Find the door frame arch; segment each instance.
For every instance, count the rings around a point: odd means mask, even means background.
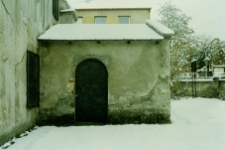
[[[108,80],[109,76],[108,65],[108,57],[106,56],[77,56],[75,57],[74,58],[74,66],[75,68],[74,73],[73,75],[75,80],[74,91],[75,95],[74,93],[74,105],[75,103],[74,112],[74,121],[76,122],[77,118],[76,120],[76,110],[77,112],[76,107],[77,109],[76,104],[77,104],[76,101],[76,84],[77,68],[78,68],[80,64],[84,63],[84,62],[89,60],[93,60],[99,63],[101,63],[104,67],[107,74],[107,100],[106,98],[107,102],[107,107],[106,105],[107,109],[106,114],[107,115],[106,124],[108,121]]]

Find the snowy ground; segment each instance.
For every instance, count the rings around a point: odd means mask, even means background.
[[[172,107],[171,114],[172,124],[164,125],[149,125],[145,124],[137,125],[117,125],[95,126],[81,126],[61,127],[49,126],[39,127],[35,130],[31,132],[28,132],[28,135],[21,138],[14,139],[14,144],[7,148],[7,150],[225,150],[225,102],[217,99],[212,99],[198,98],[194,99],[190,98],[182,98],[184,99],[172,101],[171,106]],[[6,145],[10,143],[6,143]]]

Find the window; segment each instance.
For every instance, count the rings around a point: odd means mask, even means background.
[[[95,17],[95,24],[106,24],[106,17]]]
[[[59,18],[59,0],[53,0],[53,4],[52,7],[53,5],[52,11],[53,9],[53,15],[56,20],[60,19]]]
[[[78,17],[76,23],[77,24],[82,24],[83,22],[83,18],[82,17]]]
[[[120,16],[122,17],[118,17],[118,23],[121,24],[130,24],[130,17]]]
[[[29,108],[39,106],[39,57],[38,55],[31,52],[27,51],[27,108]]]

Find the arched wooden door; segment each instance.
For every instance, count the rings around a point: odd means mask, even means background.
[[[93,59],[89,59],[82,62],[77,66],[75,80],[76,78],[76,106],[75,110],[76,114],[76,121],[79,122],[92,122],[105,123],[107,122],[108,110],[108,73],[106,68],[104,64],[97,60]]]

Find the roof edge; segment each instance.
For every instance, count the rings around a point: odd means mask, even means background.
[[[58,24],[54,26],[53,26],[45,32],[45,33],[38,37],[38,40],[49,40],[47,41],[54,40],[78,40],[76,41],[83,40],[128,40],[132,41],[151,40],[162,40],[165,38],[164,37],[156,32],[145,24],[129,24],[125,25],[113,24],[103,24],[105,25],[95,24]],[[99,34],[98,31],[104,31],[103,34]],[[139,34],[132,32],[132,31],[136,30]],[[107,34],[104,34],[104,32],[108,32],[106,31],[111,31]],[[88,29],[88,34],[85,34],[85,30],[86,32]],[[123,31],[122,33],[116,32],[118,31]]]
[[[153,8],[149,7],[141,7],[139,8],[135,7],[131,7],[129,8],[75,8],[75,10],[110,10],[108,9],[113,10],[113,9],[118,10],[132,10],[130,9],[135,10],[141,9],[139,10],[147,9],[151,10]]]
[[[163,36],[170,36],[174,35],[174,31],[173,31],[164,25],[158,22],[159,21],[151,20],[146,20],[146,24],[151,28],[157,32],[159,34]]]
[[[162,41],[163,39],[164,38],[160,39],[78,39],[80,40],[76,39],[55,39],[43,38],[40,36],[39,38],[38,36],[38,41]]]

